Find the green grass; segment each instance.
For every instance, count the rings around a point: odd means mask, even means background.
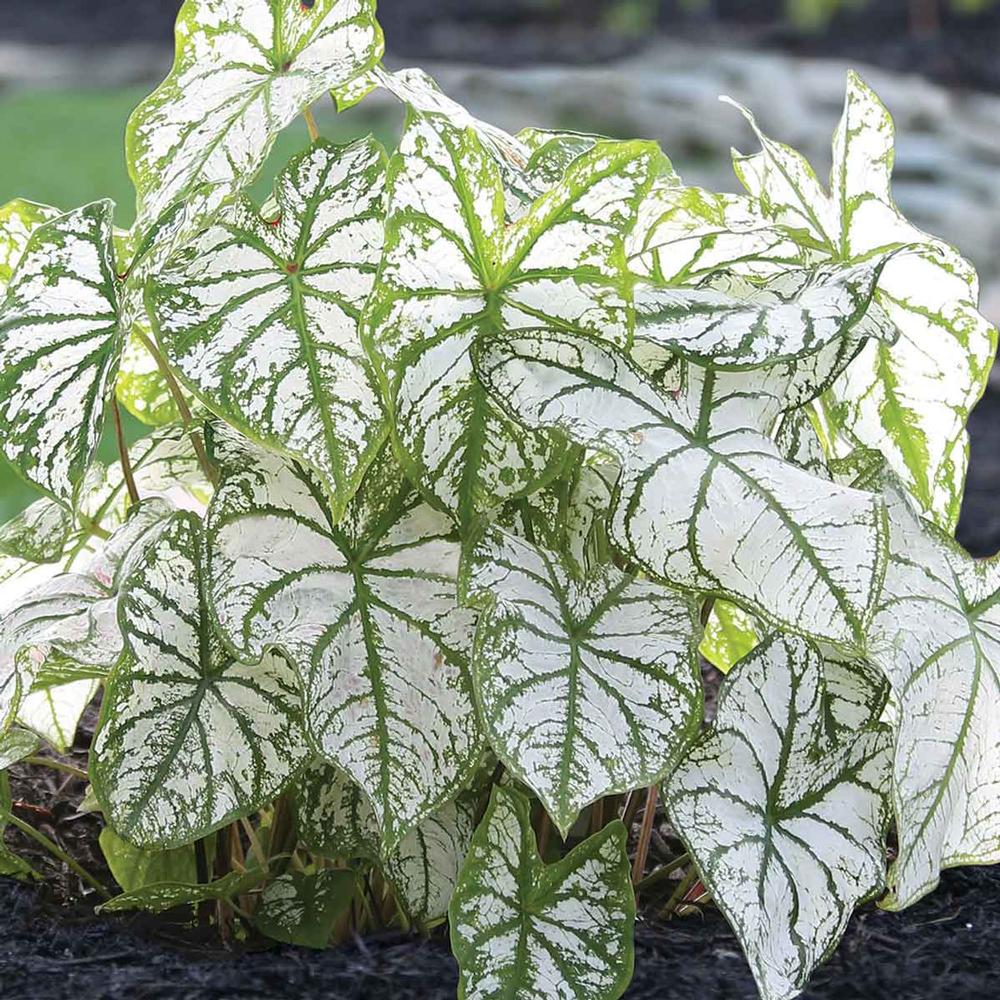
[[[0,97],[0,205],[18,196],[67,210],[105,197],[115,200],[117,225],[128,228],[134,219],[134,195],[124,160],[124,130],[129,113],[148,91],[147,87],[110,90],[61,90],[15,91]],[[317,107],[317,119],[324,135],[335,141],[346,141],[372,131],[385,145],[394,146],[400,115],[393,109],[373,113],[361,107],[338,117],[329,102]],[[309,138],[303,121],[294,123],[277,141],[275,148],[251,193],[261,199],[270,191],[273,178],[290,156],[306,147]],[[0,523],[15,514],[39,495],[0,458]],[[100,457],[110,461],[116,453],[111,440],[103,441]],[[141,425],[131,420],[127,433],[131,439],[142,433]]]

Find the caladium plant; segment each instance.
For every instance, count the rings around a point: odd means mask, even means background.
[[[135,227],[119,233],[108,201],[66,210],[18,200],[0,209],[0,448],[43,497],[0,529],[0,768],[42,766],[69,743],[83,709],[102,692],[87,807],[104,815],[103,847],[122,891],[104,910],[196,908],[229,936],[257,934],[314,947],[387,924],[431,932],[448,920],[464,996],[616,1000],[630,982],[636,903],[669,916],[712,901],[731,923],[766,1000],[795,996],[865,901],[901,909],[933,889],[943,867],[1000,860],[1000,563],[972,561],[952,538],[967,463],[966,416],[983,391],[998,336],[978,311],[975,273],[956,251],[910,225],[891,201],[892,121],[872,91],[852,73],[828,187],[799,154],[755,129],[762,150],[734,161],[746,195],[716,194],[684,183],[656,144],[529,129],[514,137],[472,116],[418,70],[387,71],[371,0],[187,0],[179,14],[175,69],[128,123],[127,153],[139,203]],[[309,104],[328,94],[345,109],[379,86],[405,104],[405,125],[394,150],[367,136],[340,146],[320,137]],[[246,194],[281,131],[301,114],[303,147],[279,173],[272,198],[257,206]],[[726,675],[708,724],[701,658]],[[107,466],[94,458],[107,422],[117,429],[119,460]],[[119,430],[122,406],[150,428],[130,449]],[[0,773],[0,827],[23,828]],[[675,857],[648,859],[654,826]],[[30,872],[5,846],[3,872]]]

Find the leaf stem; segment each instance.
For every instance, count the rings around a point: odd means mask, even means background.
[[[320,133],[313,113],[311,107],[307,106],[303,109],[302,114],[308,129],[311,141],[316,142],[320,137]]]
[[[632,874],[633,885],[638,885],[643,877],[648,856],[658,794],[658,787],[654,784],[648,787],[643,814],[643,818],[635,855]]]
[[[30,765],[47,767],[70,775],[82,781],[88,781],[89,777],[86,772],[73,766],[54,759],[38,756],[30,756],[21,762]]]
[[[678,906],[684,899],[699,877],[697,869],[692,865],[691,869],[679,883],[666,904],[660,911],[659,916],[662,918],[666,918],[674,914]]]
[[[210,461],[200,432],[193,427],[193,417],[178,383],[164,356],[150,337],[136,326],[133,333],[154,358],[176,405],[185,429],[189,435],[199,463],[208,481],[214,485],[218,485],[218,474],[214,466]]]
[[[117,399],[112,399],[112,406],[119,459],[132,506],[138,505],[141,501],[136,484],[124,435],[119,406]]]
[[[690,855],[686,852],[657,869],[648,876],[644,877],[638,884],[636,888],[642,891],[647,891],[656,886],[679,868],[690,862]]]
[[[32,826],[8,811],[4,811],[0,814],[18,830],[36,842],[65,864],[85,882],[93,888],[106,900],[112,898],[106,888],[74,859],[54,842]]]

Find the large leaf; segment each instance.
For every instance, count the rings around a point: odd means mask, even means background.
[[[356,874],[349,870],[322,869],[313,873],[295,872],[282,875],[268,884],[261,895],[259,906],[254,915],[254,923],[258,930],[274,940],[315,949],[322,949],[328,946],[336,923],[350,906],[357,888]]]
[[[699,730],[704,712],[696,648],[700,628],[696,603],[690,598],[606,566],[577,581],[559,555],[502,530],[491,530],[470,555],[465,586],[469,600],[482,606],[472,663],[477,696],[491,746],[510,771],[537,794],[564,838],[584,807],[603,796],[649,785],[664,777]]]
[[[227,216],[175,255],[154,280],[146,297],[162,346],[191,391],[225,419],[262,444],[301,460],[318,474],[331,495],[336,516],[340,516],[385,437],[386,427],[358,334],[359,314],[372,286],[382,244],[381,210],[386,156],[371,137],[344,148],[321,142],[293,159],[276,181],[274,203],[265,219],[248,199],[241,200]]]
[[[32,686],[35,676],[53,651],[76,662],[110,670],[122,652],[123,642],[117,619],[118,595],[124,579],[163,529],[171,509],[162,499],[144,502],[82,570],[59,574],[6,601],[0,598],[0,729],[9,722]]]
[[[320,0],[307,4],[294,0],[186,0],[178,15],[176,58],[170,75],[134,112],[129,122],[126,145],[130,172],[137,190],[139,224],[148,224],[198,185],[213,187],[215,203],[250,181],[267,158],[275,137],[311,102],[370,69],[381,56],[383,43],[372,0]]]
[[[71,504],[99,441],[104,415],[124,337],[120,322],[112,237],[112,203],[104,200],[39,225],[31,235],[0,305],[0,444],[6,457],[26,478],[54,497]]]
[[[346,770],[370,797],[384,835],[385,850],[390,850],[421,820],[453,796],[469,780],[483,750],[466,663],[474,616],[459,607],[455,591],[460,551],[449,520],[420,501],[386,452],[372,467],[340,526],[334,526],[323,495],[308,475],[281,458],[257,451],[229,432],[215,442],[223,478],[208,515],[213,605],[224,636],[242,658],[255,657],[272,645],[281,648],[298,666],[303,679],[306,723],[311,739],[326,757]]]
[[[541,332],[486,343],[477,356],[477,371],[499,405],[505,405],[530,427],[559,429],[581,445],[613,453],[622,463],[610,526],[612,540],[651,572],[676,585],[736,601],[780,627],[848,646],[861,646],[881,587],[885,558],[885,511],[880,498],[817,478],[784,461],[762,427],[781,411],[781,394],[801,391],[774,369],[747,383],[742,373],[716,373],[689,365],[676,394],[659,390],[625,358],[583,339]],[[808,381],[814,376],[793,365],[791,381]]]
[[[140,847],[179,847],[263,806],[279,794],[306,757],[298,684],[294,671],[281,657],[269,653],[256,663],[237,663],[225,652],[209,621],[206,587],[202,567],[202,533],[197,517],[184,511],[173,516],[156,543],[144,555],[123,587],[120,617],[128,648],[107,685],[91,766],[92,783],[109,821],[118,834]]]
[[[877,723],[884,700],[872,690],[864,722],[844,734],[831,727],[829,717],[837,714],[836,696],[828,690],[826,677],[838,667],[824,663],[818,651],[801,639],[772,638],[734,668],[722,688],[716,722],[667,782],[666,793],[671,820],[690,850],[705,885],[737,933],[764,1000],[785,1000],[799,994],[813,968],[833,950],[857,904],[882,890],[885,874],[885,836],[891,745],[889,731]]]
[[[898,487],[890,488],[890,557],[883,600],[872,626],[869,656],[885,673],[892,685],[898,720],[894,768],[894,799],[900,853],[891,873],[890,908],[903,908],[935,888],[942,868],[963,864],[986,864],[1000,861],[1000,572],[996,561],[975,562],[945,533],[918,517]]]
[[[371,352],[379,367],[406,471],[422,491],[467,526],[477,511],[536,488],[557,471],[561,454],[545,436],[527,432],[491,406],[475,379],[468,348],[486,333],[535,326],[584,331],[624,344],[630,336],[628,291],[621,263],[621,237],[657,164],[659,153],[652,144],[603,142],[575,161],[560,182],[540,197],[523,217],[508,227],[499,168],[475,131],[457,129],[439,115],[411,113],[398,150],[390,165],[385,258],[367,316]]]
[[[557,863],[547,867],[539,857],[530,820],[530,802],[521,792],[497,786],[484,818],[476,832],[450,908],[451,945],[461,970],[459,996],[465,1000],[498,1000],[515,996],[522,1000],[547,1000],[554,995],[569,1000],[616,1000],[624,993],[633,973],[633,933],[635,902],[629,876],[625,828],[616,821],[586,841]]]
[[[737,159],[737,171],[750,193],[760,198],[771,218],[804,232],[810,251],[846,262],[866,260],[895,247],[908,246],[913,250],[896,256],[885,269],[876,298],[901,335],[893,346],[871,342],[828,396],[830,416],[847,439],[841,449],[848,452],[855,444],[880,449],[925,514],[950,531],[957,522],[967,461],[966,420],[983,391],[997,349],[996,331],[977,310],[978,280],[972,267],[947,245],[923,233],[905,219],[891,200],[894,129],[886,108],[856,74],[849,73],[844,114],[834,138],[833,169],[828,192],[799,154],[759,133],[763,152]]]
[[[412,919],[423,923],[445,917],[467,848],[475,827],[475,797],[466,794],[446,803],[407,834],[393,851],[383,854],[380,843],[380,830],[370,803],[362,791],[343,771],[322,762],[316,762],[301,775],[297,783],[297,817],[299,836],[309,850],[335,859],[364,859],[378,863],[396,891],[398,900]]]

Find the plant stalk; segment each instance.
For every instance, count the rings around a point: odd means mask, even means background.
[[[303,110],[302,114],[308,129],[311,141],[316,142],[320,137],[320,132],[318,127],[311,107],[307,106]]]
[[[22,763],[34,766],[40,766],[49,768],[72,776],[84,782],[89,781],[89,775],[84,771],[71,765],[49,758],[38,756],[31,756],[23,760]]]
[[[134,506],[140,504],[140,496],[137,488],[125,439],[118,402],[113,397],[112,406],[119,459],[129,496],[131,505]]]
[[[643,819],[635,854],[632,875],[633,885],[637,886],[643,877],[648,856],[658,794],[658,787],[654,784],[648,787],[643,815]]]

